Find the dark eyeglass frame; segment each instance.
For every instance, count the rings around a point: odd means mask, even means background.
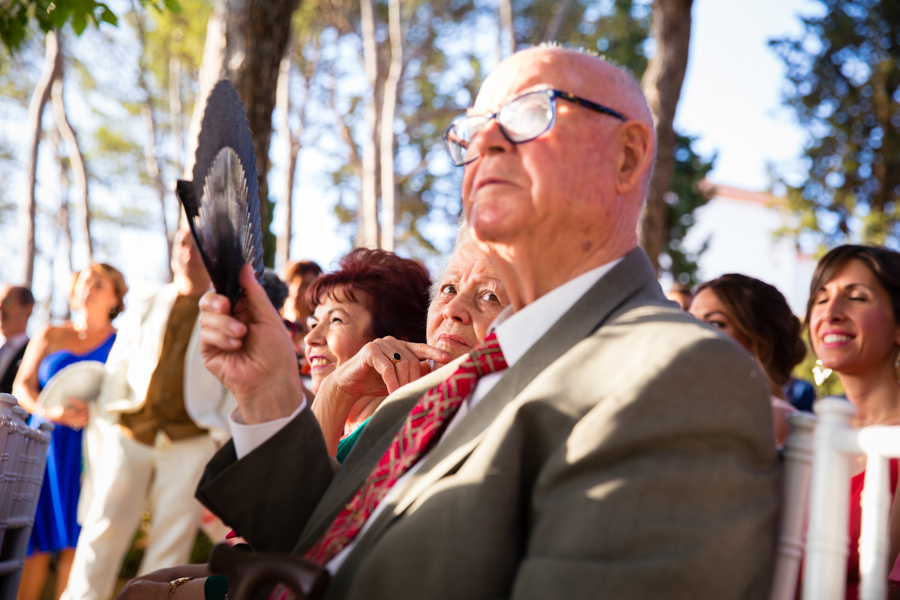
[[[460,121],[473,118],[484,119],[485,127],[491,119],[497,120],[500,131],[511,144],[519,144],[531,141],[551,130],[555,122],[556,112],[556,99],[560,98],[574,103],[599,113],[611,116],[623,122],[629,120],[626,116],[616,110],[564,91],[557,89],[546,89],[526,93],[516,97],[503,104],[497,112],[484,115],[463,115],[455,119],[444,131],[442,136],[453,164],[457,166],[463,166],[477,160],[480,156],[475,156],[461,162],[457,162],[452,158],[454,156],[449,138],[450,132]],[[548,95],[550,102],[550,118],[545,128],[534,136],[519,140],[513,139],[507,130],[497,118],[507,106],[528,96],[536,94]]]

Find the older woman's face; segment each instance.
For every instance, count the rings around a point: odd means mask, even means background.
[[[444,275],[439,283],[438,294],[429,307],[427,329],[427,344],[445,351],[455,358],[469,352],[486,336],[488,328],[497,315],[510,303],[497,275],[484,253],[480,251],[475,243],[469,243],[462,246],[451,259]]]
[[[845,374],[859,374],[886,363],[892,364],[896,358],[897,346],[900,341],[900,329],[893,315],[890,296],[865,264],[855,259],[849,261],[823,286],[815,294],[810,315],[810,337],[814,352],[826,368]]]
[[[335,289],[335,298],[325,296],[308,321],[310,332],[305,336],[306,358],[311,367],[312,391],[317,394],[321,381],[343,363],[353,358],[366,343],[372,341],[372,319],[368,308],[360,302],[352,302],[344,293],[341,287]],[[358,300],[362,294],[358,292],[355,294]]]

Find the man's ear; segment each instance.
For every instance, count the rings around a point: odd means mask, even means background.
[[[627,193],[637,186],[652,167],[655,157],[655,147],[653,131],[647,124],[641,121],[633,120],[621,125],[619,136],[621,150],[619,156],[617,167],[617,193],[622,194]]]

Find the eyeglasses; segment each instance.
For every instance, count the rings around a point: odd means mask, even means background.
[[[535,139],[553,127],[556,111],[556,99],[561,98],[597,112],[608,115],[626,122],[628,117],[612,109],[566,92],[555,89],[547,89],[524,94],[513,99],[502,106],[496,113],[473,116],[464,115],[456,119],[442,134],[454,166],[461,166],[477,160],[478,155],[469,155],[468,150],[472,139],[486,128],[492,119],[496,119],[500,130],[508,141],[514,144],[524,143]]]

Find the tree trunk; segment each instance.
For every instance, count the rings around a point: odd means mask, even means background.
[[[381,189],[382,195],[381,248],[388,251],[394,251],[395,206],[396,190],[394,166],[394,133],[393,128],[398,90],[403,67],[403,37],[400,4],[400,0],[389,0],[389,32],[391,48],[391,60],[388,74],[384,87],[384,96],[381,120]]]
[[[171,266],[174,236],[170,234],[166,218],[166,201],[167,191],[160,168],[157,150],[156,129],[156,123],[154,115],[153,97],[146,78],[147,71],[144,56],[146,46],[145,29],[143,14],[143,7],[134,1],[132,5],[135,18],[135,25],[141,49],[141,55],[139,59],[137,79],[138,85],[144,94],[144,99],[142,107],[142,115],[145,128],[144,151],[146,169],[156,192],[160,207],[161,227],[167,252],[167,281],[172,281],[173,273]]]
[[[362,234],[358,238],[358,245],[371,248],[377,248],[379,244],[378,235],[378,210],[377,175],[379,159],[379,105],[379,75],[377,49],[375,34],[374,0],[360,0],[361,18],[361,29],[365,72],[370,84],[371,93],[367,97],[365,110],[368,133],[363,148],[362,164],[363,172],[362,176],[361,205],[360,209]]]
[[[265,254],[264,261],[268,267],[274,264],[275,248],[274,239],[270,231],[271,216],[267,180],[269,165],[269,148],[272,131],[272,117],[275,101],[279,66],[287,46],[291,24],[291,16],[299,4],[299,0],[218,0],[208,24],[203,60],[200,71],[199,91],[192,118],[189,136],[189,152],[185,162],[185,171],[190,178],[200,125],[209,92],[218,80],[225,78],[233,83],[245,107],[256,155]]]
[[[47,33],[45,41],[45,62],[43,70],[30,100],[28,114],[28,130],[31,135],[31,144],[27,169],[26,195],[19,205],[19,229],[24,233],[23,246],[24,265],[23,274],[23,285],[30,288],[33,282],[34,264],[36,254],[35,231],[36,197],[35,199],[38,153],[41,135],[41,125],[43,110],[50,97],[52,84],[61,68],[61,57],[56,33],[52,31]]]
[[[301,148],[300,138],[302,134],[303,126],[302,113],[299,127],[296,131],[292,129],[290,124],[291,106],[290,89],[292,54],[289,50],[282,59],[279,74],[276,103],[283,117],[282,124],[282,134],[288,142],[289,148],[285,187],[285,232],[281,242],[282,263],[286,266],[290,263],[290,251],[292,236],[292,205],[294,181],[298,156]]]
[[[183,109],[181,97],[181,65],[179,57],[171,56],[169,63],[169,77],[168,94],[169,108],[172,120],[171,127],[173,140],[175,143],[175,161],[179,168],[183,170],[184,164],[184,143],[183,120]]]
[[[659,256],[667,237],[665,227],[667,211],[665,196],[669,191],[674,171],[674,150],[676,139],[673,123],[687,66],[690,37],[692,0],[655,0],[652,6],[651,23],[651,33],[656,43],[656,52],[649,62],[642,80],[643,89],[654,118],[657,138],[656,165],[649,186],[647,201],[643,209],[639,230],[640,244],[647,253],[655,269],[659,272]]]
[[[555,41],[559,33],[559,30],[571,5],[572,0],[559,0],[554,4],[553,11],[553,16],[548,25],[543,38],[544,43]]]
[[[55,257],[60,250],[59,246],[62,245],[62,250],[65,254],[67,267],[70,274],[74,272],[68,196],[69,182],[67,159],[61,155],[59,133],[55,132],[53,142],[55,157],[60,168],[59,179],[59,209],[57,215],[57,246],[54,252],[50,270],[51,274],[55,273]],[[52,316],[50,312],[54,296],[55,284],[51,283],[47,304],[47,314]],[[71,312],[67,301],[65,314],[61,317],[65,320],[70,320]]]
[[[88,186],[88,175],[79,144],[74,130],[69,123],[64,102],[64,68],[62,62],[62,43],[58,40],[60,65],[51,89],[51,95],[53,108],[58,130],[65,145],[68,157],[72,165],[76,185],[79,189],[83,200],[82,211],[82,220],[89,263],[94,261],[91,229],[90,206]]]
[[[511,4],[511,0],[499,0],[499,54],[501,59],[505,58],[515,52],[516,48],[514,27],[513,22],[513,13]]]

